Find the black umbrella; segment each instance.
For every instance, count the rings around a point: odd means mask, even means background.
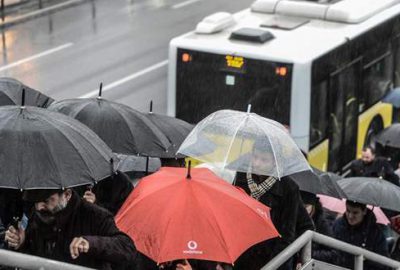
[[[117,168],[119,171],[126,172],[154,172],[158,170],[161,166],[161,162],[159,158],[153,158],[143,157],[135,155],[129,155],[117,154],[119,161]]]
[[[109,176],[114,170],[113,160],[115,156],[103,141],[93,132],[80,122],[61,114],[37,107],[3,106],[0,110],[0,168],[0,187],[5,188],[32,189],[49,189],[64,188],[93,183]]]
[[[397,87],[387,93],[382,100],[382,102],[388,103],[392,104],[395,108],[400,108],[400,87]]]
[[[336,181],[329,177],[325,174],[318,175],[312,171],[308,170],[289,175],[299,186],[300,190],[309,192],[315,194],[321,194],[333,197],[340,199],[347,198],[346,194],[342,189],[337,183]]]
[[[12,78],[0,78],[0,106],[9,105],[21,105],[22,95],[22,90],[25,89],[25,105],[40,107],[46,107],[50,105],[54,100],[38,91],[31,88],[23,84],[19,81]]]
[[[375,137],[376,142],[384,146],[387,146],[395,148],[400,148],[400,123],[396,123],[386,128],[377,134]]]
[[[168,149],[172,145],[160,129],[155,126],[145,115],[125,105],[103,99],[99,97],[88,99],[71,99],[55,102],[48,109],[57,111],[72,117],[78,120],[86,125],[94,131],[109,145],[113,152],[130,155],[138,155],[156,157],[169,157]]]
[[[354,177],[350,178],[345,178],[337,182],[347,195],[349,200],[355,201],[361,203],[368,204],[396,211],[400,211],[400,187],[397,186],[385,180],[379,178],[363,177]]]
[[[182,120],[172,117],[164,115],[157,114],[152,112],[152,100],[150,106],[150,111],[147,115],[151,122],[159,128],[168,139],[171,143],[171,147],[168,149],[168,153],[170,153],[170,158],[176,158],[176,153],[180,146],[187,136],[190,133],[194,126]],[[182,157],[182,155],[178,155],[178,157]]]

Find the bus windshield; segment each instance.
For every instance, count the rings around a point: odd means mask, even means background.
[[[183,49],[178,49],[176,79],[176,117],[192,123],[196,123],[208,115],[218,110],[227,109],[246,111],[248,104],[252,104],[251,111],[289,126],[292,64],[280,63],[245,58],[240,56],[215,54]]]

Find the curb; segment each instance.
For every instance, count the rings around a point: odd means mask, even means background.
[[[67,8],[72,7],[81,3],[88,1],[89,0],[69,0],[69,1],[62,3],[49,7],[48,7],[38,10],[19,16],[16,17],[4,22],[0,22],[0,28],[4,29],[10,27],[19,23],[23,22],[54,12]]]

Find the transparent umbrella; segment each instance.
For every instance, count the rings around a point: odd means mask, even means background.
[[[222,169],[228,169],[241,172],[250,172],[256,174],[274,176],[278,178],[298,172],[311,169],[309,165],[300,150],[283,125],[275,121],[260,116],[254,113],[229,110],[220,110],[210,115],[198,123],[182,144],[177,152],[211,164]],[[214,145],[213,151],[210,151],[208,143],[210,140]]]

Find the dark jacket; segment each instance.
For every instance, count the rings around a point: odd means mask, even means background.
[[[315,225],[316,232],[330,237],[334,237],[333,234],[332,226],[330,222],[333,218],[328,215],[323,209],[320,202],[318,201],[315,206],[315,212],[313,216],[313,221]],[[329,263],[333,263],[338,255],[336,251],[330,248],[320,244],[313,242],[312,245],[312,258]]]
[[[97,204],[103,207],[108,210],[115,216],[118,211],[122,205],[133,189],[133,186],[128,176],[124,172],[117,171],[114,175],[103,180],[93,187],[93,192],[96,196]]]
[[[122,172],[118,171],[114,175],[102,180],[95,185],[91,189],[96,197],[96,204],[108,210],[115,216],[130,193],[133,189],[133,186],[128,175]],[[91,187],[85,186],[81,186],[73,189],[82,197],[87,189]]]
[[[49,225],[42,223],[34,213],[31,217],[26,232],[26,239],[21,251],[30,254],[98,269],[121,269],[127,265],[133,263],[136,257],[136,249],[131,239],[117,228],[112,215],[107,211],[95,205],[89,203],[81,199],[77,194],[73,194],[66,208],[57,214],[54,224]],[[74,237],[82,237],[89,241],[89,252],[86,254],[81,254],[75,261],[71,258],[69,246]]]
[[[379,226],[376,222],[376,218],[371,210],[367,209],[367,212],[362,223],[356,226],[350,226],[346,218],[346,215],[336,220],[333,226],[334,237],[339,240],[349,243],[356,246],[361,247],[384,256],[388,256],[388,247],[383,233]],[[354,256],[350,254],[342,252],[339,252],[335,263],[341,266],[349,268],[354,268]],[[364,269],[368,270],[387,269],[387,268],[365,260]]]
[[[372,162],[368,164],[364,163],[361,159],[355,160],[351,163],[350,169],[351,171],[349,177],[355,177],[359,176],[368,177],[381,177],[395,185],[399,186],[399,178],[394,172],[393,168],[388,161],[384,158],[380,157],[376,157]]]
[[[298,233],[296,233],[299,209],[304,208],[300,196],[298,185],[289,177],[283,177],[273,185],[271,189],[261,197],[259,201],[271,208],[271,219],[281,236],[261,243],[252,247],[241,256],[235,264],[235,269],[259,269],[263,266],[283,250],[296,239]],[[237,173],[235,184],[240,187],[248,194],[251,194],[247,184],[246,173]],[[260,182],[258,176],[253,175],[253,180]]]

